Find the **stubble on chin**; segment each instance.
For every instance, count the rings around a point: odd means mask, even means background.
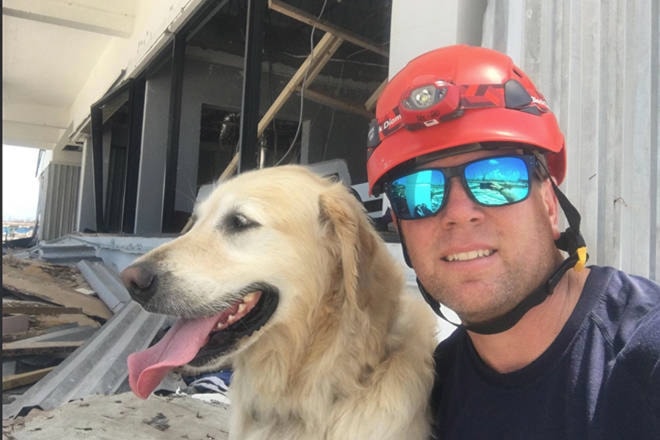
[[[535,288],[545,282],[547,276],[553,269],[549,263],[546,267],[532,264],[528,264],[505,269],[502,273],[483,278],[473,273],[460,279],[457,275],[449,274],[445,276],[420,276],[421,281],[427,291],[438,301],[455,312],[464,323],[473,323],[486,321],[499,316],[511,310],[525,298]],[[552,258],[544,261],[553,261]]]

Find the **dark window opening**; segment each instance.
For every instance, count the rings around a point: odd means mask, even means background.
[[[137,177],[139,170],[140,141],[144,100],[144,81],[131,79],[108,94],[92,106],[91,113],[94,180],[96,212],[96,228],[98,232],[133,232],[135,221],[135,209],[137,189]]]
[[[215,181],[227,167],[236,152],[239,139],[240,123],[240,116],[238,112],[227,111],[211,105],[203,104],[201,110],[201,119],[197,187]],[[257,162],[261,161],[265,167],[272,166],[278,163],[299,163],[302,134],[302,127],[298,131],[298,121],[291,121],[276,119],[267,127],[262,136],[258,139]]]

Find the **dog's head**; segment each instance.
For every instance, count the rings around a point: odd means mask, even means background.
[[[367,275],[376,276],[368,266],[377,247],[377,238],[359,201],[342,185],[317,176],[301,166],[283,166],[244,173],[219,185],[196,210],[194,225],[186,234],[145,254],[123,271],[122,277],[132,296],[148,311],[177,316],[183,321],[175,327],[189,339],[200,338],[201,348],[187,361],[187,370],[193,372],[216,369],[228,361],[228,357],[248,349],[271,327],[292,319],[303,320],[313,319],[313,311],[321,307],[340,313],[360,313],[361,305],[373,300],[357,296],[361,279]]]

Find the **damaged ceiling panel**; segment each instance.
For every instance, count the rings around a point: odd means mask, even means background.
[[[310,53],[312,43],[316,44],[329,29],[336,30],[338,35],[346,41],[325,68],[324,74],[360,82],[380,82],[387,77],[390,27],[391,0],[332,1],[288,0],[269,0],[265,19],[264,34],[263,61],[271,63],[279,63],[297,68]],[[240,0],[231,0],[196,33],[187,44],[205,50],[225,52],[242,57],[245,49],[245,27],[247,12],[247,2]]]

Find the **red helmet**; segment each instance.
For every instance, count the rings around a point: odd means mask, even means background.
[[[564,179],[566,168],[566,156],[563,137],[556,119],[544,99],[529,78],[505,54],[489,49],[464,45],[455,45],[427,52],[412,60],[388,83],[378,101],[375,118],[369,130],[367,170],[370,194],[379,194],[382,190],[382,180],[386,174],[400,165],[419,156],[468,144],[487,142],[509,142],[526,144],[545,151],[550,171],[559,184]]]

